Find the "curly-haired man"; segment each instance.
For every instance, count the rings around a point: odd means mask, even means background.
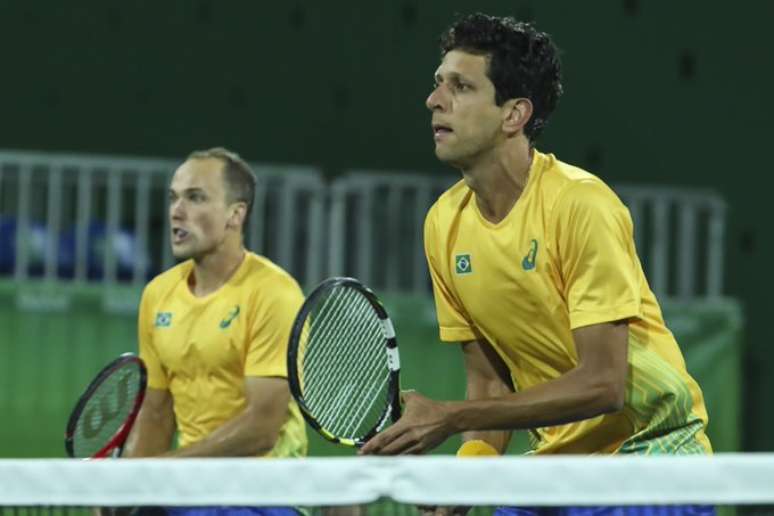
[[[689,454],[712,453],[705,431],[707,416],[700,387],[687,372],[679,347],[663,320],[657,300],[648,285],[636,253],[631,216],[614,192],[598,177],[536,150],[535,143],[562,94],[560,59],[550,36],[514,19],[475,14],[459,19],[441,36],[441,63],[435,73],[435,87],[425,103],[431,112],[436,157],[460,170],[464,178],[443,194],[428,212],[425,224],[425,250],[432,278],[441,340],[461,344],[467,376],[467,400],[456,402],[437,402],[415,393],[404,393],[405,411],[401,421],[371,440],[361,452],[378,454],[423,453],[456,433],[464,433],[460,454],[504,453],[513,430],[529,429],[535,453],[656,453]]]

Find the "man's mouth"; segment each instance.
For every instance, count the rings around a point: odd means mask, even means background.
[[[173,242],[178,243],[185,239],[189,234],[187,231],[181,228],[175,227],[176,228],[172,228]]]
[[[450,126],[442,124],[437,124],[432,124],[433,134],[436,140],[445,136],[453,132]]]

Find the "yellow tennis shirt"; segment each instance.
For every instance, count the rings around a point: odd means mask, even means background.
[[[188,285],[188,278],[194,268],[191,259],[174,267],[152,280],[144,290],[139,312],[139,341],[140,355],[148,368],[148,387],[170,390],[173,400],[181,447],[198,441],[241,412],[246,406],[244,383],[246,376],[287,378],[286,351],[292,324],[304,298],[300,288],[291,276],[266,258],[247,252],[242,263],[227,283],[215,292],[203,297],[194,297]],[[303,419],[295,402],[291,399],[287,411],[287,420],[281,430],[275,448],[266,456],[293,457],[306,455],[307,443]]]
[[[541,428],[533,433],[533,446],[538,453],[710,453],[712,448],[705,434],[707,415],[700,387],[687,372],[682,354],[671,332],[665,326],[658,303],[647,282],[635,249],[630,213],[611,189],[596,176],[535,151],[525,190],[506,218],[494,225],[480,214],[473,193],[462,180],[443,194],[431,208],[425,221],[425,249],[432,278],[441,340],[454,343],[486,338],[509,368],[516,387],[522,390],[555,379],[577,366],[578,360],[571,330],[585,326],[629,318],[629,366],[624,409],[618,412],[559,426]]]

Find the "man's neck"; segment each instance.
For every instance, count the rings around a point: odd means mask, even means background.
[[[477,205],[482,215],[491,222],[498,223],[506,217],[522,194],[526,186],[533,157],[533,150],[526,141],[517,142],[494,149],[489,156],[484,157],[469,169],[463,170],[463,175],[467,184],[474,192]]]
[[[244,259],[246,251],[241,245],[225,245],[216,252],[194,260],[194,269],[193,274],[189,281],[189,285],[194,296],[201,297],[209,294],[219,289],[230,279],[239,267]]]

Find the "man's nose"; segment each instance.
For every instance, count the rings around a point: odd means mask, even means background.
[[[441,86],[438,86],[430,93],[426,100],[426,105],[429,110],[434,111],[443,109],[443,98],[441,90]]]
[[[183,204],[180,199],[177,199],[170,202],[169,208],[170,212],[170,216],[174,219],[180,219],[184,216],[184,211]]]

